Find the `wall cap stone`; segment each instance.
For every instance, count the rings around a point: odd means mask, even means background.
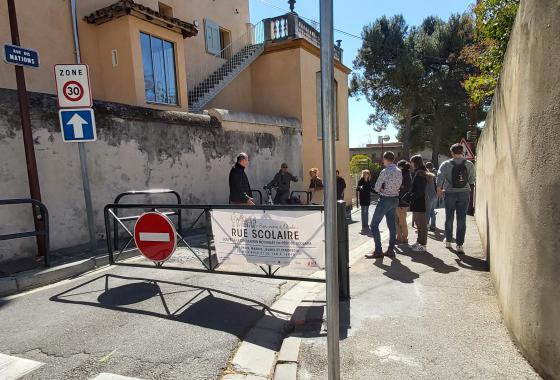
[[[223,123],[224,121],[254,124],[267,125],[281,127],[289,127],[298,129],[302,128],[300,122],[297,118],[281,116],[234,111],[223,109],[217,109],[213,108],[204,112],[211,117],[215,117],[219,123]]]

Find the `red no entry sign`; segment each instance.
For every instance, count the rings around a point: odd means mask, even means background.
[[[161,213],[157,212],[146,212],[140,216],[136,223],[134,230],[134,240],[139,251],[147,258],[155,262],[163,262],[170,258],[176,248],[177,242],[177,236],[175,228],[169,218]]]

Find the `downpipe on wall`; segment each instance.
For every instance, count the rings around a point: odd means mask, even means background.
[[[95,230],[95,225],[92,202],[89,177],[87,163],[87,153],[83,142],[78,142],[78,150],[80,162],[84,195],[86,208],[87,221],[90,243],[89,241],[91,253],[95,253],[97,250],[97,242]],[[71,0],[71,11],[74,43],[76,58],[76,62],[80,64],[81,60],[78,30],[76,8],[76,0]]]

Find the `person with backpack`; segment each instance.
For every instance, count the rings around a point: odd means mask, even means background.
[[[427,222],[426,220],[427,188],[433,187],[435,176],[427,170],[420,155],[416,155],[411,158],[411,164],[414,171],[414,176],[412,182],[412,187],[409,194],[410,210],[413,214],[413,219],[417,227],[418,232],[417,241],[412,247],[412,250],[418,252],[422,252],[426,250],[427,240]]]
[[[411,191],[412,185],[412,179],[410,171],[411,165],[405,160],[401,160],[397,163],[397,167],[402,171],[402,183],[399,192],[399,204],[396,211],[397,240],[397,244],[408,244],[408,235],[407,214],[410,204],[406,201],[407,194]]]
[[[425,166],[426,166],[427,171],[434,175],[428,177],[428,182],[426,190],[426,216],[427,222],[430,231],[436,231],[436,213],[435,209],[437,205],[438,201],[437,193],[436,178],[437,173],[435,172],[433,162],[427,162]]]
[[[439,169],[437,179],[437,192],[438,198],[444,199],[446,217],[445,224],[445,244],[446,248],[451,248],[451,244],[453,237],[453,228],[455,213],[457,216],[456,239],[456,251],[459,253],[464,253],[463,247],[466,230],[466,217],[470,200],[471,185],[475,184],[475,171],[474,164],[464,158],[464,152],[462,144],[453,144],[450,149],[452,158],[442,163]]]
[[[361,207],[361,218],[362,228],[360,234],[365,235],[371,233],[368,226],[369,220],[369,209],[371,202],[371,194],[373,190],[373,185],[371,181],[371,176],[369,170],[362,170],[362,175],[357,185],[356,190],[356,196],[359,207]]]

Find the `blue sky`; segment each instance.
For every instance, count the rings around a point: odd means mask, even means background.
[[[469,9],[474,0],[334,0],[334,28],[359,36],[363,26],[384,15],[390,16],[402,13],[409,25],[419,25],[426,16],[435,15],[445,19],[453,13],[461,13]],[[363,99],[349,98],[350,147],[354,147],[377,141],[377,136],[387,134],[391,137],[391,141],[395,140],[396,130],[391,127],[381,133],[374,132],[372,128],[366,124],[366,120],[372,110],[370,105]],[[255,23],[265,18],[277,16],[284,13],[283,10],[289,10],[288,0],[249,0],[251,21]],[[335,31],[335,39],[341,39],[344,52],[343,60],[345,65],[352,68],[352,62],[361,46],[361,40]],[[319,21],[319,0],[296,0],[295,11],[302,16]]]

